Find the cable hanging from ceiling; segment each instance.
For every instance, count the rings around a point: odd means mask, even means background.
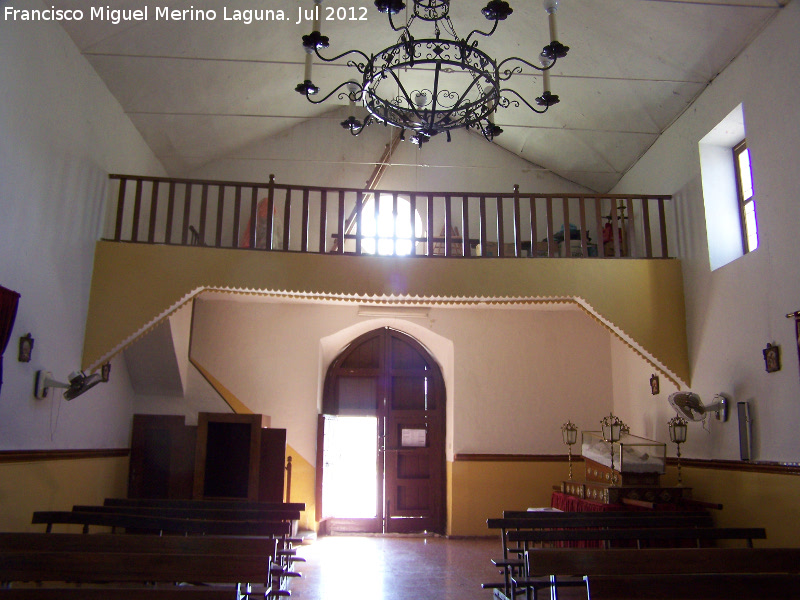
[[[334,97],[352,105],[362,104],[368,112],[363,121],[352,115],[340,124],[355,137],[374,121],[401,128],[401,139],[410,131],[410,140],[419,146],[441,133],[445,133],[449,143],[453,129],[475,129],[490,141],[504,131],[494,122],[498,108],[519,108],[523,105],[535,113],[543,113],[559,101],[559,97],[551,92],[549,72],[559,59],[566,56],[569,48],[557,40],[556,16],[559,0],[544,0],[544,7],[549,19],[550,41],[539,54],[537,64],[516,56],[497,61],[478,47],[478,36],[490,37],[513,12],[507,1],[491,0],[480,12],[492,23],[490,31],[474,30],[464,38],[459,37],[450,18],[450,0],[414,0],[408,11],[403,0],[375,0],[376,9],[387,16],[390,29],[399,34],[398,42],[371,54],[355,48],[329,58],[319,52],[329,47],[329,38],[321,34],[319,16],[321,0],[314,0],[315,15],[312,33],[301,38],[306,54],[304,80],[294,89],[314,104],[320,104]],[[313,56],[326,63],[343,62],[354,74],[323,96],[311,77]],[[540,72],[543,80],[543,93],[530,101],[510,86],[513,77],[532,73]],[[412,35],[412,26],[415,30],[427,28],[420,38]],[[405,18],[398,17],[405,10]]]

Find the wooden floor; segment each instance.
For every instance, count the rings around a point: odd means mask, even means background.
[[[499,552],[499,539],[448,539],[440,537],[390,536],[327,536],[308,543],[297,552],[308,561],[301,564],[302,577],[291,582],[292,598],[306,600],[351,600],[355,598],[368,598],[372,600],[407,600],[419,598],[435,598],[439,600],[492,600],[492,591],[481,589],[481,582],[499,581],[498,573],[489,560]]]

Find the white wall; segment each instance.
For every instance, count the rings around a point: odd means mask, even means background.
[[[118,104],[60,26],[45,22],[0,22],[0,28],[0,85],[3,97],[0,107],[0,210],[0,284],[22,293],[16,322],[4,361],[4,380],[0,397],[0,449],[97,448],[127,447],[130,434],[131,395],[123,360],[113,360],[110,383],[98,386],[69,403],[57,393],[42,401],[33,396],[35,370],[48,369],[62,382],[80,365],[95,243],[102,228],[108,172],[131,172],[164,175],[162,168]],[[31,363],[19,363],[16,359],[17,340],[28,331],[36,339]],[[15,7],[44,8],[40,1],[15,2]]]
[[[432,307],[427,319],[394,319],[391,324],[425,343],[441,366],[448,386],[448,456],[461,453],[555,454],[564,453],[559,426],[569,419],[589,429],[612,409],[610,333],[580,310],[547,310],[524,308],[460,308]],[[310,462],[315,463],[316,419],[320,406],[321,382],[334,355],[322,351],[321,340],[351,327],[352,335],[338,349],[362,332],[386,325],[387,319],[359,317],[357,305],[286,304],[221,300],[197,300],[191,354],[254,412],[271,415],[273,426],[287,428],[289,444]],[[448,356],[447,339],[452,343],[452,357]]]
[[[715,393],[726,392],[736,401],[750,401],[754,418],[754,460],[797,461],[800,456],[800,441],[796,425],[800,420],[800,382],[794,323],[784,315],[800,309],[800,266],[798,262],[800,215],[800,172],[796,167],[800,162],[800,44],[796,43],[800,24],[800,4],[791,1],[748,48],[710,86],[682,117],[671,126],[612,192],[642,192],[674,194],[678,218],[679,250],[684,272],[692,387],[709,403]],[[699,140],[741,102],[745,108],[747,141],[751,154],[758,215],[760,248],[715,271],[710,270],[698,148]],[[738,435],[735,409],[729,424],[711,423],[711,434],[689,435],[685,455],[701,458],[739,459]],[[762,351],[768,343],[781,345],[783,370],[770,374],[765,373]]]

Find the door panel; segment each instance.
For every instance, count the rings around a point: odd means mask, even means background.
[[[377,437],[373,442],[377,447],[377,517],[384,532],[408,532],[431,531],[444,533],[445,527],[445,452],[444,386],[440,369],[430,354],[416,340],[399,331],[383,327],[354,340],[330,366],[326,377],[323,400],[323,412],[340,415],[374,415],[377,419]],[[340,530],[365,531],[350,519],[335,518],[329,529]],[[318,463],[318,478],[322,476]]]

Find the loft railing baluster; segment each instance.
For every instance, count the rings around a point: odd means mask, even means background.
[[[444,196],[444,227],[445,241],[444,256],[449,257],[451,256],[452,233],[451,230],[451,196],[448,194]]]
[[[114,241],[121,241],[122,237],[122,230],[124,214],[124,210],[126,191],[127,178],[119,178],[119,185],[117,205],[116,223],[115,226]]]
[[[610,212],[612,227],[612,235],[614,251],[614,256],[618,258],[621,256],[620,239],[620,232],[619,228],[617,204],[616,198],[611,198],[611,214]]]
[[[392,230],[392,255],[397,255],[397,242],[398,244],[397,229],[398,205],[398,195],[396,191],[392,193],[393,199],[393,209]],[[376,223],[377,225],[377,218]]]
[[[572,258],[571,245],[572,238],[570,220],[569,198],[565,195],[562,199],[562,204],[564,235],[563,243],[564,245],[564,250],[563,257]]]
[[[467,195],[463,195],[462,198],[462,257],[471,257],[470,231],[469,226],[469,199]]]
[[[534,195],[529,196],[530,215],[531,247],[530,256],[534,257],[538,257],[538,225],[537,214],[536,199]]]
[[[283,223],[283,241],[282,248],[284,251],[288,251],[290,247],[291,225],[291,196],[292,188],[288,187],[285,190],[284,204]]]
[[[652,240],[649,210],[649,198],[643,196],[642,201],[642,215],[644,239],[645,253],[645,258],[652,258]]]
[[[187,245],[188,241],[190,222],[189,224],[191,206],[192,184],[187,182],[185,185],[184,202],[183,219],[182,226],[181,245]]]
[[[345,205],[344,190],[340,189],[338,192],[338,214],[337,219],[338,223],[339,241],[336,251],[339,255],[344,253],[345,235],[345,226],[346,228],[345,219],[346,219],[345,212]]]
[[[480,195],[479,200],[479,226],[480,234],[479,232],[480,246],[480,257],[488,256],[487,247],[487,234],[486,227],[487,223],[486,210],[486,198],[484,195]]]
[[[521,230],[520,205],[519,185],[515,183],[514,188],[513,205],[514,203],[514,232],[515,236],[514,245],[515,243],[514,256],[518,258],[521,256],[521,245],[522,241]]]
[[[595,218],[598,240],[597,239],[598,249],[598,257],[605,257],[605,250],[603,236],[604,227],[602,221],[602,198],[598,197],[594,197],[595,211]]]
[[[143,183],[141,178],[137,178],[134,202],[134,208],[132,228],[132,235],[131,242],[138,242],[139,221],[141,208],[142,188]]]
[[[251,191],[251,200],[249,222],[249,227],[247,233],[248,238],[247,243],[250,249],[257,249],[257,221],[258,187],[254,186]]]
[[[319,244],[318,251],[321,253],[327,253],[327,242],[326,238],[327,230],[327,196],[328,190],[323,188],[320,192],[320,205],[319,228]]]
[[[169,184],[168,193],[167,216],[165,232],[165,244],[172,244],[172,236],[173,218],[175,198],[175,189],[176,185],[174,181],[170,181]]]
[[[218,187],[217,208],[215,244],[214,246],[218,248],[222,246],[222,235],[224,212],[224,200],[225,186],[221,185]]]
[[[301,252],[308,252],[308,240],[309,234],[308,230],[309,226],[309,189],[305,188],[303,191],[302,210],[301,235]]]
[[[242,189],[241,185],[235,185],[234,204],[234,209],[232,229],[231,247],[235,248],[239,248],[240,228],[241,195]]]
[[[628,222],[626,230],[627,238],[628,257],[634,257],[634,243],[636,240],[636,236],[635,217],[633,207],[633,201],[630,197],[625,199],[625,203],[627,207],[628,218]]]
[[[498,249],[497,252],[497,256],[501,258],[505,256],[505,241],[503,205],[503,197],[499,194],[496,198],[497,224],[497,239],[498,237],[497,245]]]
[[[275,205],[275,188],[274,175],[270,174],[267,193],[267,206],[265,242],[265,250],[273,250],[274,227]]]
[[[418,241],[416,227],[416,221],[415,217],[416,213],[416,194],[411,194],[410,199],[410,208],[409,213],[410,225],[412,233],[412,246],[410,254],[412,256],[416,256],[417,252],[417,243]]]
[[[201,190],[201,197],[200,218],[198,228],[198,245],[204,245],[205,241],[205,233],[208,204],[208,183],[203,183]]]
[[[585,201],[585,197],[581,196],[579,199],[579,223],[582,254],[583,257],[589,257],[589,251],[588,234],[586,220]]]
[[[545,197],[546,217],[546,225],[547,229],[546,233],[547,237],[548,257],[555,257],[555,247],[553,227],[553,197],[549,195]]]
[[[433,256],[434,238],[436,234],[433,228],[434,227],[433,220],[433,195],[428,194],[427,199],[428,212],[426,216],[428,221],[427,230],[427,235],[425,253],[426,256]]]
[[[356,202],[356,223],[357,227],[356,244],[356,250],[355,248],[356,255],[361,255],[362,245],[363,228],[362,211],[363,193],[360,189],[357,193]]]
[[[664,198],[660,197],[658,200],[658,207],[659,221],[661,240],[661,257],[665,258],[669,257],[668,248],[666,223],[664,202]]]
[[[155,238],[156,220],[157,216],[158,198],[159,181],[152,181],[151,189],[150,210],[147,243],[155,243]]]

